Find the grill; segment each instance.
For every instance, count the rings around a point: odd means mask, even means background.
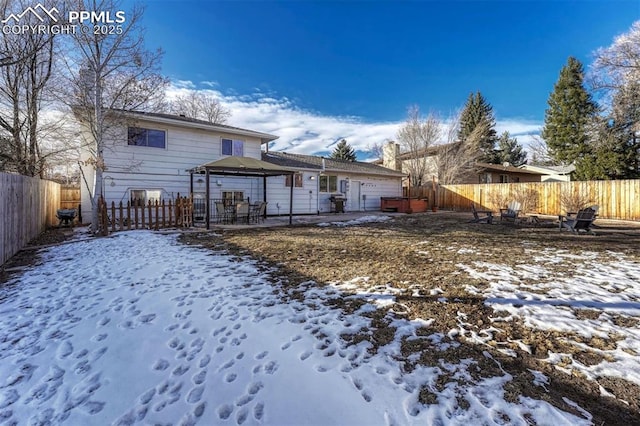
[[[343,194],[339,193],[337,194],[332,194],[329,198],[329,199],[331,203],[331,212],[336,213],[344,213],[344,206],[346,199],[346,198]]]

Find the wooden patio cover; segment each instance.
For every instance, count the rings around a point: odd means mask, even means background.
[[[190,170],[190,186],[192,194],[193,192],[193,178],[194,174],[198,174],[205,173],[206,195],[206,227],[210,230],[210,175],[263,177],[263,187],[264,201],[267,202],[266,196],[267,192],[266,182],[266,178],[270,176],[292,175],[296,172],[277,165],[254,158],[234,156],[230,156],[219,160],[201,165]],[[292,184],[290,190],[289,224],[292,224],[292,213],[293,189],[294,185]]]

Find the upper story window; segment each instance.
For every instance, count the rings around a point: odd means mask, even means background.
[[[159,148],[166,148],[166,132],[162,130],[151,129],[136,127],[128,127],[128,145],[143,146]]]
[[[293,175],[286,175],[285,178],[285,186],[287,187],[291,187],[292,178],[293,178],[295,186],[296,187],[303,187],[303,179],[302,173],[296,173]]]
[[[244,141],[240,140],[224,139],[223,137],[222,142],[222,155],[237,156],[244,156],[243,147],[244,145]]]

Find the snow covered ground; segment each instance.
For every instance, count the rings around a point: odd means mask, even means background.
[[[396,340],[374,355],[367,353],[367,343],[347,346],[338,336],[358,330],[371,321],[361,314],[394,296],[383,288],[365,293],[373,305],[365,305],[358,314],[347,315],[325,303],[330,298],[371,285],[363,277],[342,285],[319,288],[311,282],[305,286],[305,299],[283,302],[278,285],[271,282],[268,272],[256,262],[177,243],[175,236],[135,230],[110,237],[67,244],[43,251],[43,263],[24,272],[19,278],[0,289],[0,423],[92,425],[164,424],[373,425],[503,424],[506,414],[510,424],[523,425],[530,419],[540,424],[577,425],[590,422],[559,410],[545,402],[521,397],[518,404],[505,401],[503,387],[510,375],[483,380],[463,391],[469,407],[462,409],[455,400],[460,395],[448,385],[437,393],[438,404],[423,405],[418,402],[420,386],[433,385],[441,367],[421,367],[403,374],[398,356],[401,336],[412,336],[429,318],[413,321],[396,320]],[[499,304],[511,289],[503,268],[468,264],[469,272],[490,274],[497,287],[490,294]],[[638,311],[637,303],[618,293],[601,298],[614,309]],[[552,304],[523,303],[516,314],[543,320],[536,309],[563,309]],[[625,285],[638,286],[638,264],[628,264]],[[459,365],[449,367],[464,376],[468,360],[461,360]],[[637,350],[638,336],[629,334],[630,344]],[[638,362],[627,359],[625,369],[635,366],[638,372]]]

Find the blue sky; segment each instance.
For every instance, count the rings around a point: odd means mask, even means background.
[[[148,48],[163,47],[165,54],[162,69],[175,83],[176,89],[202,89],[215,91],[233,112],[229,124],[270,132],[281,136],[273,148],[298,152],[320,154],[330,152],[336,139],[344,137],[361,152],[369,144],[394,138],[409,105],[417,104],[424,113],[434,111],[444,119],[463,105],[470,92],[480,91],[494,108],[499,131],[508,130],[525,144],[542,124],[547,99],[568,56],[575,56],[588,67],[597,48],[612,44],[614,37],[629,30],[634,21],[640,19],[640,0],[610,1],[299,1],[182,1],[148,0],[144,17]]]

